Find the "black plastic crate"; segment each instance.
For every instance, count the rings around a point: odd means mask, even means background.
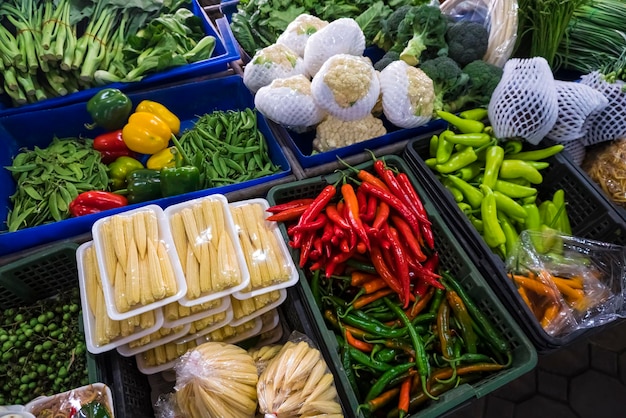
[[[513,363],[510,368],[491,375],[475,383],[461,385],[441,396],[439,401],[432,403],[411,417],[436,417],[474,399],[484,396],[529,371],[535,366],[538,354],[530,341],[495,295],[482,276],[461,243],[457,241],[443,215],[437,211],[428,192],[419,184],[404,160],[397,156],[391,155],[383,157],[387,164],[403,172],[407,173],[422,200],[431,221],[437,250],[440,256],[441,263],[458,281],[505,338],[513,350]],[[305,333],[315,340],[335,378],[335,383],[346,417],[363,417],[358,411],[358,400],[348,381],[340,360],[339,349],[334,333],[328,326],[314,300],[311,289],[304,272],[299,268],[300,282],[289,290],[288,297],[285,303],[285,317],[289,325],[294,329]],[[270,204],[282,203],[296,198],[315,197],[327,184],[334,184],[346,173],[336,172],[335,173],[276,186],[270,190],[267,197]],[[373,161],[357,165],[357,169],[368,169],[372,167]],[[280,228],[284,238],[288,240],[284,224]],[[298,260],[298,251],[291,249],[293,258]]]
[[[438,210],[445,214],[450,221],[457,237],[470,254],[495,292],[530,338],[539,352],[548,352],[567,345],[581,336],[597,331],[597,329],[580,330],[563,336],[552,336],[546,333],[519,295],[514,283],[508,278],[504,261],[493,253],[458,206],[451,195],[424,161],[429,158],[429,140],[415,140],[409,142],[405,150],[405,159],[420,181],[435,197],[434,202]],[[564,189],[573,236],[581,237],[621,245],[626,245],[626,220],[622,214],[587,175],[564,155],[558,154],[546,160],[551,165],[542,171],[543,183],[535,186],[538,191],[538,200],[550,198],[557,189]]]
[[[100,359],[101,364],[106,364],[107,373],[106,384],[111,388],[115,412],[116,417],[149,418],[154,418],[154,412],[151,397],[151,388],[147,376],[139,371],[136,364],[135,357],[124,357],[118,354],[117,351],[111,351],[102,355]]]

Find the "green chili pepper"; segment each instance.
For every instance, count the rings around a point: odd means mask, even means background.
[[[563,242],[559,234],[559,231],[544,224],[541,227],[541,231],[542,249],[544,253],[552,252],[555,253],[562,253],[563,247]]]
[[[112,88],[105,88],[98,92],[88,100],[86,107],[95,124],[86,126],[91,129],[97,126],[101,127],[108,131],[112,131],[122,129],[126,123],[132,111],[132,102],[125,94],[118,89]]]
[[[501,193],[511,198],[523,198],[531,196],[536,196],[537,192],[536,188],[525,186],[515,183],[503,180],[498,179],[495,183],[493,190]]]
[[[183,166],[181,167],[166,167],[160,170],[161,194],[165,197],[173,196],[192,192],[199,190],[200,180],[200,173],[197,167],[193,166]]]
[[[388,385],[390,381],[394,379],[395,377],[404,373],[411,369],[415,365],[412,363],[407,363],[395,366],[385,372],[377,379],[375,384],[371,387],[365,398],[365,403],[375,398],[383,392]]]
[[[461,151],[455,153],[451,155],[447,161],[443,164],[439,163],[435,166],[435,170],[443,174],[449,174],[454,172],[476,161],[478,157],[475,151],[472,147],[468,147]]]
[[[521,141],[515,140],[509,140],[511,141],[506,141],[504,145],[505,155],[517,154],[518,153],[523,149],[523,144]]]
[[[450,180],[446,179],[444,179],[443,184],[446,189],[451,193],[455,202],[461,202],[465,199],[461,191],[452,184]]]
[[[496,201],[497,207],[499,212],[503,212],[509,216],[513,218],[524,218],[527,216],[526,212],[522,206],[513,199],[498,191],[493,191],[494,196],[496,197]]]
[[[467,352],[474,354],[477,354],[477,337],[472,325],[472,320],[463,301],[457,293],[453,290],[448,290],[446,293],[446,299],[452,311],[460,330]]]
[[[480,185],[480,189],[483,193],[483,197],[481,205],[481,217],[484,227],[483,236],[487,244],[491,248],[497,248],[504,244],[506,240],[506,238],[497,218],[497,203],[496,198],[492,190],[488,186]]]
[[[338,344],[342,349],[342,365],[343,367],[349,382],[356,396],[360,398],[360,393],[352,365],[352,358],[350,355],[350,346],[345,339],[335,333],[337,340]]]
[[[498,213],[498,219],[503,231],[506,238],[505,245],[506,252],[505,256],[510,256],[513,252],[515,248],[518,238],[518,234],[515,228],[509,219],[504,212],[499,210]]]
[[[472,214],[474,210],[468,203],[464,202],[457,202],[457,205],[462,212],[467,216],[471,215]]]
[[[456,175],[463,180],[470,181],[480,174],[483,168],[483,164],[477,161],[466,166],[458,170],[455,174]]]
[[[160,181],[160,172],[156,170],[144,169],[139,169],[128,174],[127,179],[127,197],[130,204],[148,201],[158,199],[162,197]]]
[[[380,372],[384,372],[391,369],[393,367],[391,364],[375,360],[371,358],[366,354],[359,350],[353,347],[349,347],[348,349],[350,357],[357,362],[366,367]]]
[[[480,233],[484,233],[484,224],[482,220],[471,214],[468,218],[475,229]]]
[[[139,169],[143,169],[144,167],[142,163],[134,158],[127,156],[122,156],[118,158],[108,166],[109,172],[109,177],[112,191],[126,188],[126,177],[132,172]]]
[[[542,170],[548,168],[550,165],[550,163],[542,161],[535,161],[529,160],[525,162],[538,170]]]
[[[524,178],[534,184],[540,184],[543,180],[541,173],[535,168],[525,161],[517,159],[506,159],[502,161],[499,174],[501,179],[507,179]]]
[[[571,227],[569,219],[566,208],[565,198],[565,194],[563,189],[559,189],[554,192],[552,201],[560,212],[559,211],[559,216],[558,229],[566,235],[571,235],[572,233]]]
[[[440,134],[437,142],[436,157],[437,164],[443,164],[447,162],[450,158],[454,149],[454,143],[447,141],[448,136],[454,134],[450,131],[445,131]]]
[[[498,178],[499,171],[504,157],[504,149],[498,145],[494,145],[487,148],[486,155],[485,168],[482,183],[483,184],[493,189]]]
[[[374,359],[381,362],[389,362],[395,359],[396,357],[400,352],[398,349],[392,348],[383,348],[383,349],[374,354]]]
[[[447,141],[454,144],[466,146],[476,147],[480,147],[487,144],[492,141],[492,137],[485,133],[469,133],[467,134],[460,134],[448,135],[446,138]]]
[[[538,206],[534,203],[523,204],[523,207],[528,215],[525,220],[524,227],[527,230],[539,232],[541,229],[542,224]],[[536,235],[531,235],[531,239],[536,249],[541,253],[543,253],[543,248],[541,240]]]
[[[453,175],[450,175],[446,178],[458,189],[459,189],[465,198],[465,201],[470,204],[471,207],[475,209],[479,208],[483,199],[483,194],[480,190],[461,179]]]
[[[445,296],[445,294],[444,290],[437,288],[439,289],[436,289],[431,301],[430,304],[429,308],[428,313],[435,314],[437,314],[439,307],[440,304]]]
[[[423,162],[425,162],[426,166],[432,169],[433,169],[436,167],[437,163],[437,161],[435,157],[427,159]]]
[[[439,137],[437,135],[433,135],[430,140],[429,145],[429,154],[431,157],[435,157],[437,152],[438,144]]]
[[[402,328],[391,328],[386,326],[382,326],[371,321],[368,321],[355,315],[349,314],[342,318],[345,324],[358,328],[371,334],[386,338],[397,338],[405,336],[408,331],[406,327]]]
[[[539,206],[540,219],[542,224],[554,228],[558,220],[556,217],[557,213],[557,209],[553,202],[549,200],[544,200]]]
[[[531,151],[512,153],[506,156],[506,159],[529,160],[534,160],[534,161],[546,159],[559,153],[564,149],[564,145],[558,144],[553,146],[541,149]]]
[[[482,132],[485,126],[482,122],[476,120],[466,119],[461,118],[451,113],[443,111],[437,111],[437,116],[446,121],[458,129],[461,133],[478,133]]]
[[[472,109],[469,109],[462,112],[458,115],[462,118],[472,120],[481,121],[487,118],[488,116],[488,109],[484,108],[476,108]]]
[[[536,203],[537,196],[536,194],[531,196],[525,197],[520,199],[522,204],[523,205]]]

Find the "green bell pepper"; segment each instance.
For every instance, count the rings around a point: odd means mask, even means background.
[[[126,178],[127,182],[127,197],[129,204],[144,202],[161,198],[162,196],[160,180],[160,172],[156,170],[144,169],[141,169],[130,172]]]
[[[109,175],[111,187],[112,190],[117,190],[126,188],[127,178],[128,174],[136,170],[145,168],[142,163],[134,158],[127,156],[121,156],[108,166],[109,170]]]
[[[183,166],[181,167],[166,167],[160,170],[160,182],[161,192],[164,197],[174,196],[195,191],[199,189],[200,181],[200,173],[198,168],[194,166]]]
[[[122,129],[126,123],[132,111],[132,102],[125,94],[118,89],[112,88],[105,88],[97,93],[88,100],[87,105],[87,111],[91,116],[94,123],[90,125],[85,125],[90,129],[98,126],[110,131]]]

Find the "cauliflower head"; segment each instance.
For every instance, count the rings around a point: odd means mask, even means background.
[[[365,37],[359,25],[354,19],[348,18],[341,18],[332,22],[320,30],[311,35],[306,44],[304,52],[304,60],[305,66],[309,75],[314,76],[320,69],[325,62],[331,57],[338,54],[346,54],[358,56],[362,56],[365,49]]]
[[[338,54],[328,59],[313,79],[311,86],[313,96],[319,106],[335,117],[346,120],[356,120],[364,117],[371,112],[377,101],[380,91],[380,85],[378,77],[369,58],[344,54]]]
[[[387,119],[393,124],[401,128],[414,128],[422,125],[431,120],[434,109],[435,94],[433,81],[421,70],[408,64],[401,60],[390,63],[380,74],[380,81],[382,97],[383,111]]]
[[[325,113],[316,103],[311,94],[311,83],[309,79],[303,75],[297,75],[286,78],[273,80],[270,85],[260,88],[255,96],[255,107],[267,118],[277,123],[297,131],[303,131],[307,128],[317,124],[324,118]]]
[[[290,23],[282,34],[278,38],[276,42],[277,44],[281,44],[286,46],[303,58],[305,47],[309,37],[329,24],[329,22],[305,13],[300,15]]]
[[[349,121],[339,119],[330,115],[325,118],[317,127],[316,132],[316,136],[313,142],[313,148],[318,151],[323,152],[350,145],[384,135],[387,133],[382,121],[370,114],[361,119]]]
[[[284,45],[278,44],[274,44],[258,51],[244,69],[243,81],[247,88],[255,93],[262,87],[268,85],[274,80],[300,74],[306,75],[303,59],[294,52]]]

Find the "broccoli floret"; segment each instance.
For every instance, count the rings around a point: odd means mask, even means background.
[[[456,98],[459,92],[464,90],[465,84],[468,82],[469,76],[463,72],[456,62],[447,56],[442,56],[431,60],[425,61],[418,67],[423,70],[433,81],[435,93],[434,110],[443,110],[444,106],[451,98]]]
[[[388,51],[381,59],[374,64],[374,68],[378,71],[382,71],[388,65],[393,62],[396,61],[400,60],[400,55],[398,52],[394,51]]]
[[[375,37],[373,43],[383,50],[387,51],[394,45],[394,41],[396,38],[399,25],[404,18],[407,12],[411,9],[412,5],[403,5],[392,12],[387,18],[382,21],[381,28]]]
[[[392,50],[400,52],[400,58],[410,65],[415,66],[419,64],[421,55],[427,48],[445,51],[447,47],[445,39],[445,33],[447,29],[448,23],[446,16],[442,14],[439,8],[435,6],[423,5],[411,7],[408,11],[398,27],[397,38]]]
[[[460,21],[453,24],[449,25],[445,35],[445,39],[448,45],[448,56],[458,63],[462,68],[473,61],[482,59],[487,51],[488,46],[489,32],[482,24],[476,22],[466,21]]]
[[[460,91],[458,97],[444,104],[444,110],[452,112],[456,112],[469,107],[474,107],[487,106],[496,87],[502,78],[503,70],[499,67],[481,60],[475,60],[465,66],[461,71],[468,76],[468,82],[464,84],[462,91]]]

